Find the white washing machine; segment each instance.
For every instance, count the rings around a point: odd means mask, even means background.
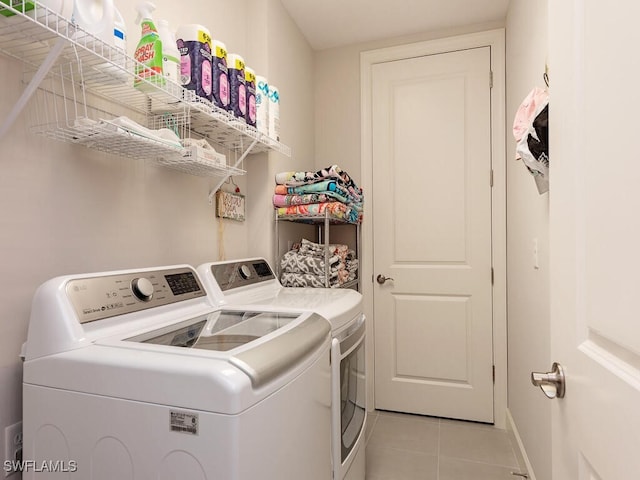
[[[332,475],[331,446],[330,324],[318,314],[306,312],[246,309],[233,307],[213,308],[194,269],[187,265],[59,277],[42,284],[34,296],[27,342],[23,345],[24,367],[23,402],[24,478],[71,478],[99,480],[222,480],[327,480]]]
[[[365,480],[366,387],[365,352],[365,320],[362,310],[362,296],[359,292],[348,289],[291,288],[282,286],[266,260],[261,257],[231,261],[207,263],[196,268],[217,308],[226,308],[232,305],[243,308],[253,308],[267,311],[290,310],[306,310],[318,313],[332,324],[332,423],[333,479],[338,480]]]

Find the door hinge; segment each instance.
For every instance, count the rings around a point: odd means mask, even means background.
[[[495,365],[492,365],[492,376],[493,384],[495,384]]]
[[[494,185],[494,172],[492,168],[490,171],[490,187],[493,187]]]
[[[491,285],[494,285],[494,270],[492,266],[491,269]]]
[[[493,87],[493,71],[490,71],[490,79],[489,84],[491,90]]]

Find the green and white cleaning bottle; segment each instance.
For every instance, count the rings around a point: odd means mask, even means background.
[[[162,42],[159,35],[151,15],[155,9],[155,5],[149,1],[144,1],[137,5],[138,17],[137,15],[136,23],[140,22],[141,28],[141,37],[134,54],[134,58],[138,62],[135,66],[134,72],[136,76],[133,86],[142,90],[149,89],[153,89],[153,85],[160,86],[164,86],[166,81],[163,72],[163,53]]]
[[[163,74],[167,80],[180,84],[180,65],[181,57],[179,52],[174,34],[170,28],[167,20],[159,19],[161,20],[157,20],[157,28],[162,44],[163,70]]]

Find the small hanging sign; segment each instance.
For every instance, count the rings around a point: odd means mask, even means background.
[[[219,190],[216,193],[216,216],[220,218],[226,218],[238,221],[245,221],[245,196],[237,193],[232,193]]]

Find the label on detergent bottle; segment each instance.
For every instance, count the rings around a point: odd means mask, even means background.
[[[227,61],[227,53],[224,45],[220,42],[214,41],[214,46],[212,54],[213,65],[212,66],[212,77],[213,103],[218,107],[224,110],[229,109],[230,99],[230,91]]]
[[[193,90],[197,96],[212,101],[212,63],[211,38],[209,34],[202,30],[198,30],[197,34],[193,40],[181,38],[177,38],[177,46],[180,53],[180,80],[183,87],[189,90]]]
[[[269,88],[267,78],[260,76],[256,76],[256,110],[257,112],[256,127],[262,134],[269,135],[269,126],[268,113],[269,101],[268,97],[269,93]]]
[[[248,125],[255,127],[257,118],[256,103],[256,79],[255,74],[252,69],[246,68],[245,72],[246,88],[246,109],[246,121]]]
[[[229,62],[230,98],[230,110],[237,119],[245,121],[246,111],[246,94],[245,65],[243,59],[238,55],[229,55]]]
[[[192,69],[191,62],[191,57],[189,54],[189,48],[182,39],[177,39],[177,46],[180,53],[180,81],[181,85],[185,87],[191,83],[191,73]]]
[[[280,128],[279,109],[280,101],[279,94],[279,90],[276,86],[270,85],[269,88],[269,108],[268,112],[269,118],[269,137],[277,141],[280,141]]]

